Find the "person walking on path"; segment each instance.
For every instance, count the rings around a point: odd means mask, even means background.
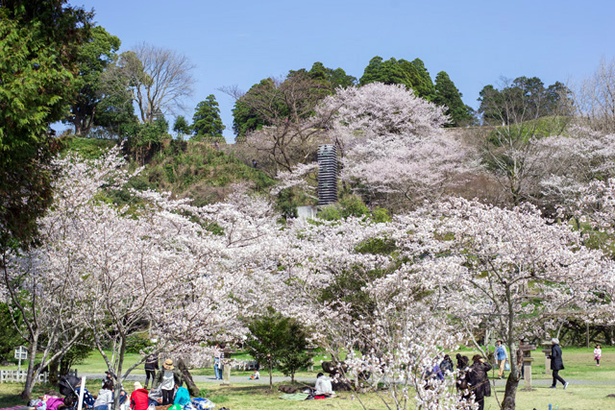
[[[600,366],[600,361],[602,353],[601,347],[598,343],[595,347],[594,352],[594,360],[596,361],[596,365],[599,366]]]
[[[549,357],[551,361],[551,365],[552,375],[553,379],[550,388],[555,389],[556,387],[557,381],[561,382],[565,389],[568,387],[569,383],[564,380],[559,374],[560,370],[564,369],[564,366],[562,356],[562,351],[559,342],[559,338],[552,338],[551,343],[551,353]]]
[[[507,354],[502,343],[502,340],[498,340],[496,341],[496,345],[495,356],[497,361],[498,367],[498,379],[502,379],[504,375],[506,361],[507,359]]]
[[[475,396],[475,401],[478,405],[478,410],[484,410],[484,396],[491,396],[491,388],[487,373],[493,367],[487,361],[486,363],[481,356],[477,354],[472,357],[473,363],[469,369],[467,377],[468,382],[468,386]]]

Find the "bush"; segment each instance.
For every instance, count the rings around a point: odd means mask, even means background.
[[[139,334],[134,334],[130,335],[127,339],[127,344],[126,353],[133,353],[137,354],[141,351],[144,350],[151,345],[149,337],[144,333]]]

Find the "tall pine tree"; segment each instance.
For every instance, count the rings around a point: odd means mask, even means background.
[[[193,139],[200,141],[223,141],[222,133],[225,127],[221,119],[219,106],[214,95],[210,94],[205,100],[200,102],[196,107],[193,119],[192,130],[194,135]]]
[[[473,110],[462,102],[462,95],[457,88],[446,72],[442,71],[437,74],[435,82],[435,97],[433,102],[438,105],[447,107],[446,114],[450,116],[451,120],[448,125],[455,127],[467,125],[473,122],[474,118],[472,114]]]

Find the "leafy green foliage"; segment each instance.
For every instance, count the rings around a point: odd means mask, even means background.
[[[448,125],[457,127],[471,124],[474,120],[472,108],[464,104],[462,100],[462,95],[457,88],[446,72],[442,71],[437,74],[435,82],[435,97],[433,101],[435,104],[447,107],[446,114],[452,119]]]
[[[2,1],[0,9],[0,116],[2,123],[0,130],[0,247],[23,245],[36,234],[35,220],[50,204],[52,171],[50,164],[52,156],[59,148],[59,142],[50,137],[49,124],[61,120],[65,115],[70,99],[74,92],[74,75],[76,71],[76,55],[79,45],[89,37],[89,20],[92,16],[79,9],[64,6],[65,1],[19,0]]]
[[[234,183],[247,182],[258,192],[264,191],[275,183],[272,179],[260,171],[248,166],[233,156],[204,143],[189,141],[168,140],[163,142],[164,148],[152,158],[145,170],[135,179],[134,184],[170,191],[179,197],[190,196],[193,200],[195,205],[203,205],[222,200],[229,191],[229,186]]]
[[[185,117],[180,115],[181,116],[177,116],[174,122],[173,126],[173,130],[176,134],[176,138],[180,139],[181,138],[185,135],[189,134],[191,130],[191,129]]]
[[[492,85],[487,85],[481,90],[479,99],[481,103],[478,111],[482,116],[484,124],[498,126],[516,124],[542,117],[563,115],[567,116],[572,114],[571,92],[562,82],[556,82],[546,88],[540,78],[523,76],[517,78],[499,90]]]
[[[403,59],[398,60],[394,58],[385,61],[379,56],[374,56],[370,61],[359,81],[359,85],[363,85],[375,82],[380,82],[386,84],[401,84],[412,90],[420,97],[430,101],[434,99],[435,95],[435,88],[430,76],[422,60],[417,58],[411,62]]]
[[[286,376],[290,376],[293,383],[296,370],[310,366],[312,362],[311,354],[307,352],[308,344],[307,340],[308,334],[296,320],[283,316],[270,308],[266,314],[252,321],[248,326],[251,334],[246,343],[249,352],[261,365],[269,370],[270,376],[274,367],[278,367]]]
[[[78,92],[71,106],[71,114],[63,121],[74,125],[76,135],[85,136],[94,124],[94,118],[97,108],[102,96],[101,89],[101,77],[105,69],[115,59],[115,53],[119,50],[120,44],[119,38],[110,34],[102,27],[96,26],[91,29],[92,37],[79,50],[77,57],[79,66],[78,76],[74,79]]]
[[[371,238],[357,245],[356,251],[363,254],[374,254],[389,255],[396,251],[397,247],[395,241],[391,239],[385,238]]]
[[[257,105],[251,103],[251,100],[260,100],[261,96],[268,95],[275,89],[275,82],[270,78],[261,80],[258,84],[253,85],[246,94],[237,100],[232,111],[233,115],[233,130],[237,137],[245,136],[250,132],[259,129],[265,125],[269,125],[263,117],[259,115]]]
[[[126,349],[126,353],[133,353],[137,354],[141,351],[151,346],[152,344],[148,336],[147,332],[145,332],[140,334],[134,333],[128,336],[126,344],[127,344]]]
[[[341,196],[338,203],[324,206],[318,211],[318,218],[329,221],[335,221],[351,217],[369,217],[372,221],[379,222],[386,222],[391,220],[388,210],[377,206],[374,210],[370,210],[365,204],[360,196],[352,194],[346,194]]]
[[[96,139],[73,136],[69,136],[64,139],[64,149],[71,152],[77,152],[83,158],[88,160],[99,158],[102,153],[111,148],[117,144],[117,140]]]
[[[14,349],[25,343],[15,328],[15,326],[19,327],[21,324],[20,316],[16,313],[11,313],[6,303],[0,303],[0,361],[2,362],[14,360]]]

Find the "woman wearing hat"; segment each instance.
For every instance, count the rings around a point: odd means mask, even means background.
[[[159,370],[154,381],[153,386],[156,388],[160,388],[162,393],[162,405],[172,404],[174,396],[175,389],[183,384],[183,379],[181,373],[174,367],[173,360],[169,359],[166,359],[161,370]]]

